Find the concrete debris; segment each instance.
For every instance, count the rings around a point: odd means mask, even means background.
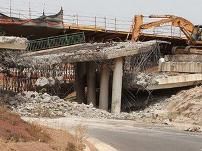
[[[0,51],[0,68],[2,69],[0,69],[2,73],[7,68],[11,67],[16,66],[17,54],[17,52],[5,51]]]
[[[11,49],[15,49],[24,50],[26,49],[28,44],[28,40],[25,38],[15,37],[11,36],[7,37],[9,36],[0,36],[0,48]]]
[[[150,113],[148,117],[142,120],[151,122],[150,121],[163,124],[170,125],[181,128],[182,130],[183,126],[185,131],[196,132],[202,131],[202,87],[200,86],[201,87],[196,87],[188,90],[184,90],[173,96],[169,98],[163,98],[159,101],[150,106],[143,111],[142,112],[146,113]]]
[[[79,104],[76,102],[70,102],[60,98],[56,96],[50,96],[49,94],[45,93],[44,94],[30,91],[28,91],[20,94],[20,93],[15,96],[15,99],[12,99],[12,101],[10,101],[11,108],[16,112],[23,116],[40,117],[62,117],[75,116],[89,118],[110,119],[134,119],[136,118],[136,114],[123,113],[116,115],[117,114],[112,114],[106,111],[94,108],[92,104],[88,105],[83,104]]]
[[[141,85],[145,87],[151,84],[152,84],[152,85],[157,83],[153,77],[153,76],[143,73],[141,73],[136,76],[136,81],[134,81],[138,84],[136,85]]]
[[[25,44],[23,43],[27,42],[29,41],[25,38],[22,38],[10,36],[9,37],[7,36],[0,36],[0,44],[5,43],[12,43],[16,44],[14,43]]]
[[[60,84],[64,83],[63,76],[56,76],[55,78],[51,77],[47,78],[46,77],[42,77],[38,78],[35,84],[36,86],[40,87],[51,86],[55,86],[56,84]]]
[[[140,73],[136,73],[126,74],[125,78],[123,82],[124,82],[125,87],[130,88],[138,88],[136,87],[141,86],[145,88],[150,85],[157,85],[158,83],[157,79],[166,78],[169,76],[165,73],[150,73],[138,72]]]
[[[38,56],[30,58],[29,57],[27,58],[21,58],[23,59],[19,60],[19,63],[23,62],[27,64],[29,64],[33,66],[38,66],[42,65],[44,66],[48,65],[52,65],[60,63],[62,63],[62,61],[61,57],[58,57],[58,55],[49,55],[45,56]]]
[[[103,110],[97,109],[91,104],[90,105],[80,104],[76,102],[71,102],[67,100],[61,99],[57,96],[51,96],[46,93],[41,93],[29,91],[17,94],[17,95],[8,99],[10,106],[14,112],[16,112],[23,116],[34,117],[49,117],[53,118],[60,117],[72,117],[72,116],[88,118],[106,119],[110,119],[133,120],[138,122],[151,123],[157,123],[167,125],[171,125],[177,127],[186,131],[194,132],[198,132],[202,131],[202,87],[197,87],[192,89],[183,91],[169,98],[169,96],[157,96],[153,98],[149,106],[142,110],[135,111],[128,113],[113,114]]]
[[[39,77],[41,78],[38,78],[35,84],[37,86],[43,87],[44,86],[49,85],[49,80],[48,79],[44,77]]]
[[[194,126],[192,127],[191,127],[184,129],[185,131],[194,132],[200,132],[201,130],[202,129],[198,126]]]
[[[147,46],[154,46],[152,45],[157,43],[157,41],[153,41],[141,42],[136,42],[126,41],[128,42],[123,42],[115,43],[109,47],[106,47],[101,50],[101,51],[106,52],[116,51],[120,49],[133,49],[135,50],[140,48],[145,48],[143,47],[147,48]],[[141,49],[143,50],[145,49]]]

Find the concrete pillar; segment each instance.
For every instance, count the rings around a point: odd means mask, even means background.
[[[84,79],[86,67],[85,68],[85,63],[77,63],[75,71],[75,86],[76,94],[77,102],[80,103],[85,102],[85,79]]]
[[[109,82],[110,74],[110,70],[105,63],[104,65],[103,63],[101,73],[100,88],[99,104],[99,108],[107,111],[108,110],[108,106],[109,100],[108,102],[109,96]]]
[[[116,59],[115,60],[115,65],[113,73],[113,77],[112,90],[112,97],[111,112],[114,113],[120,113],[121,109],[121,104],[122,88],[122,84],[123,68],[123,60],[122,58],[118,58]]]
[[[88,104],[92,103],[95,107],[96,105],[96,66],[95,62],[89,62],[87,65],[87,102]]]

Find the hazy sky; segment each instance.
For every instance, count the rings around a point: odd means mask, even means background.
[[[138,14],[150,15],[151,14],[173,14],[184,17],[190,20],[196,24],[202,24],[202,0],[30,0],[31,10],[34,11],[42,11],[44,7],[46,12],[57,12],[62,5],[65,14],[74,14],[78,13],[78,14],[94,16],[96,15],[100,16],[104,16],[121,18],[125,18],[129,20],[131,19],[133,15]],[[19,9],[28,10],[29,4],[29,0],[12,0],[12,9]],[[3,7],[5,8],[9,8],[9,0],[0,0],[1,4],[0,6],[0,10],[3,11]]]

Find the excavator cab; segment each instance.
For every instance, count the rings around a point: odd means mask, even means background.
[[[195,25],[194,28],[192,35],[192,38],[196,41],[202,41],[202,25]]]

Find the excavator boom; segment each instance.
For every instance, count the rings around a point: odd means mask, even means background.
[[[187,38],[189,44],[198,45],[202,45],[202,41],[197,41],[194,37],[193,35],[198,33],[198,29],[189,21],[181,17],[179,17],[171,15],[159,15],[161,16],[153,15],[149,16],[149,18],[156,18],[161,20],[151,22],[149,23],[144,24],[143,21],[143,16],[141,15],[137,16],[135,16],[134,19],[132,34],[132,39],[133,41],[137,41],[141,33],[141,30],[146,29],[151,29],[153,28],[162,26],[162,25],[170,23],[171,25],[175,27],[179,27],[180,29],[184,34]]]

